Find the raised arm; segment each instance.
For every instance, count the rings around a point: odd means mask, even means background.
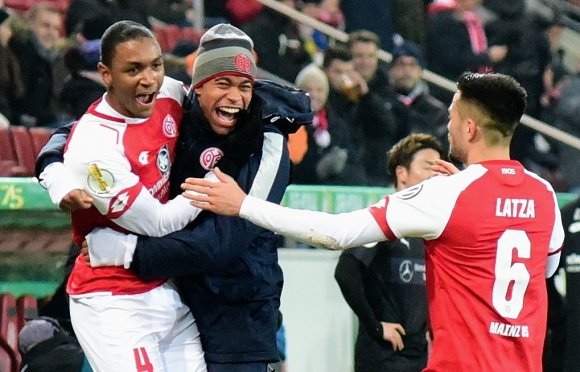
[[[368,243],[387,240],[368,209],[362,209],[347,213],[333,214],[316,211],[300,210],[288,208],[259,199],[251,195],[246,195],[231,177],[216,169],[215,174],[221,182],[217,183],[211,183],[201,179],[190,178],[181,186],[186,190],[183,195],[192,201],[194,206],[219,214],[233,216],[239,216],[267,229],[295,239],[308,244],[328,249],[343,249],[363,245]],[[196,194],[187,192],[193,190]]]

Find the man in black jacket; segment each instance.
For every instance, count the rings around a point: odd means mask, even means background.
[[[107,252],[111,254],[108,264],[114,264],[116,257],[128,257],[120,263],[130,265],[143,279],[162,278],[173,278],[196,319],[201,336],[209,372],[266,372],[269,364],[279,360],[276,344],[276,331],[278,327],[278,311],[283,281],[282,272],[277,261],[277,239],[274,234],[239,218],[220,217],[212,214],[205,214],[181,231],[159,238],[139,237],[136,244],[128,245],[119,244],[119,233],[109,230],[102,230],[93,234],[96,244],[91,246],[91,258],[97,253],[100,264],[107,263]],[[217,163],[221,169],[237,177],[237,181],[247,192],[274,202],[280,202],[289,180],[289,161],[285,134],[312,120],[308,98],[303,92],[265,82],[253,83],[239,75],[236,70],[248,66],[249,61],[235,53],[238,46],[230,37],[241,32],[229,25],[217,25],[221,29],[208,32],[202,37],[194,72],[185,122],[181,127],[176,157],[171,173],[172,195],[179,193],[179,186],[186,176],[203,175]],[[238,118],[264,124],[257,148],[253,149],[250,158],[230,156],[225,161],[217,160],[222,152],[234,154],[235,147],[245,142],[234,138],[246,135],[234,129]],[[239,110],[241,100],[248,111]],[[254,146],[249,137],[244,146]],[[231,61],[236,67],[228,67]]]
[[[425,367],[427,359],[427,302],[425,284],[425,270],[424,243],[419,238],[407,238],[379,243],[371,248],[362,247],[346,249],[339,259],[335,272],[335,277],[346,301],[359,318],[359,330],[355,350],[355,372],[375,371],[418,372]],[[435,137],[427,134],[412,134],[399,141],[388,153],[388,170],[395,178],[395,186],[398,191],[414,185],[432,176],[431,164],[445,155],[442,146]]]

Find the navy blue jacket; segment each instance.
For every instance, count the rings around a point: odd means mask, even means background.
[[[278,264],[276,235],[269,231],[258,227],[240,218],[218,216],[206,213],[182,230],[160,238],[139,237],[132,266],[143,279],[161,278],[174,278],[185,302],[190,308],[198,324],[206,360],[211,363],[272,362],[279,360],[275,340],[278,323],[278,312],[283,281],[282,271]],[[274,125],[265,125],[263,150],[255,153],[241,170],[237,181],[244,191],[260,195],[276,204],[281,201],[289,180],[290,164],[285,136]],[[205,124],[184,130],[180,136],[180,153],[172,171],[172,184],[179,186],[184,177],[207,172],[200,167],[200,154],[209,147],[219,147],[220,139],[207,130]]]

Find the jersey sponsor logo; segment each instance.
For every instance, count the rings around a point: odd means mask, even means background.
[[[162,129],[163,127],[163,132],[167,137],[172,138],[176,137],[177,135],[177,127],[175,119],[173,118],[171,114],[167,114],[163,121]]]
[[[89,164],[88,172],[87,185],[91,191],[92,191],[96,194],[107,194],[114,185],[114,178],[111,172],[101,168],[95,163]]]
[[[400,264],[399,269],[399,274],[400,278],[404,283],[408,283],[412,280],[414,272],[413,273],[412,266],[413,268],[412,263],[410,260],[405,260]]]
[[[219,159],[221,159],[224,154],[222,150],[216,147],[211,147],[204,150],[201,154],[199,160],[202,167],[206,170],[212,170],[215,165]]]
[[[149,152],[150,151],[142,151],[139,155],[138,159],[139,163],[143,165],[147,165],[149,162],[148,158]]]
[[[169,175],[170,174],[166,173],[156,182],[154,186],[148,189],[149,193],[159,200],[164,201],[165,196],[168,194],[169,190]]]
[[[521,338],[529,338],[529,329],[527,325],[517,325],[507,324],[499,322],[490,322],[489,329],[489,333],[508,337]]]
[[[161,174],[164,175],[169,171],[171,164],[168,147],[169,146],[165,145],[159,151],[157,155],[157,166]]]
[[[419,194],[422,190],[423,188],[423,184],[419,184],[414,186],[413,186],[398,192],[393,195],[397,197],[398,198],[404,200],[408,200],[413,198]]]
[[[497,198],[496,203],[496,208],[495,215],[498,217],[523,218],[535,218],[535,201],[532,199],[527,199]]]
[[[421,285],[425,285],[426,273],[426,267],[423,259],[416,259],[397,257],[393,257],[391,260],[391,281],[398,283]]]
[[[136,199],[140,191],[142,186],[138,183],[133,186],[126,189],[122,190],[112,197],[110,201],[106,217],[110,219],[114,219],[118,218],[130,208],[133,203]]]

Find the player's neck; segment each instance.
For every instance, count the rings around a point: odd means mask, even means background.
[[[501,146],[494,147],[486,147],[475,149],[468,154],[467,158],[466,165],[477,163],[490,160],[510,160],[510,154],[509,147]]]

